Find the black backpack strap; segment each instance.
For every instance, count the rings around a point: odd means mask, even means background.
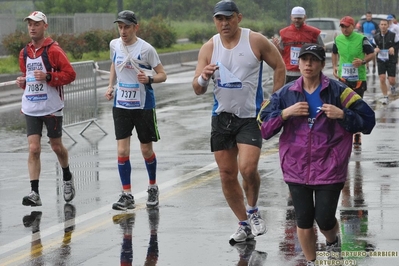
[[[42,59],[46,69],[46,72],[54,72],[55,70],[50,63],[47,51],[49,48],[55,41],[49,44],[49,45],[45,47],[41,55]],[[23,55],[25,66],[26,64],[26,59],[28,55],[27,52],[27,47],[26,45],[23,51]]]

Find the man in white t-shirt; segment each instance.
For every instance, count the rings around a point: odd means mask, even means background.
[[[136,35],[139,28],[137,17],[133,11],[125,10],[119,13],[114,23],[117,23],[120,37],[110,42],[110,56],[112,61],[108,88],[104,96],[109,100],[114,99],[112,108],[117,145],[118,169],[122,188],[122,192],[118,201],[113,204],[112,208],[116,210],[125,210],[135,208],[135,202],[132,194],[131,183],[130,145],[133,128],[135,128],[140,142],[140,148],[149,177],[147,208],[156,208],[159,203],[159,191],[156,182],[157,159],[153,149],[153,142],[157,142],[160,138],[157,126],[155,107],[155,98],[152,84],[164,82],[167,77],[156,50],[148,43]],[[156,72],[152,77],[152,70]],[[114,96],[114,87],[116,88]]]

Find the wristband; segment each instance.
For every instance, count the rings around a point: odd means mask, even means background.
[[[204,80],[202,77],[202,75],[200,75],[197,80],[198,84],[202,87],[207,87],[210,81],[208,80]]]

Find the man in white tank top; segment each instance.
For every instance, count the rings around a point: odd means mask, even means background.
[[[256,117],[263,101],[262,74],[263,60],[274,69],[274,80],[273,91],[277,90],[283,86],[285,81],[285,66],[280,54],[277,49],[264,35],[239,27],[243,16],[239,11],[237,5],[232,1],[219,1],[214,8],[214,22],[219,33],[202,46],[199,52],[197,66],[192,84],[194,91],[197,95],[204,94],[207,90],[209,82],[213,80],[214,105],[212,115],[211,150],[214,154],[219,169],[223,192],[227,202],[239,221],[239,228],[230,238],[230,244],[247,241],[266,232],[266,227],[257,206],[260,184],[260,177],[258,171],[258,165],[262,143],[259,127],[256,122]],[[238,180],[238,171],[243,176],[243,187]],[[247,200],[247,204],[245,207],[243,189]]]

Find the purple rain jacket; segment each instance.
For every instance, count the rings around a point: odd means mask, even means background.
[[[329,78],[321,72],[321,79],[322,87],[320,93],[322,102],[334,105],[342,109],[344,113],[344,119],[329,119],[322,111],[318,113],[311,129],[308,124],[308,117],[291,117],[286,120],[282,119],[281,114],[282,110],[300,101],[306,101],[302,86],[303,77],[295,81],[287,84],[272,95],[269,101],[265,102],[258,116],[258,120],[263,139],[269,139],[284,129],[280,136],[279,147],[280,162],[285,182],[313,185],[319,185],[341,183],[346,181],[349,160],[351,155],[353,134],[359,132],[370,134],[375,124],[375,113],[369,106],[358,94],[341,82]]]

